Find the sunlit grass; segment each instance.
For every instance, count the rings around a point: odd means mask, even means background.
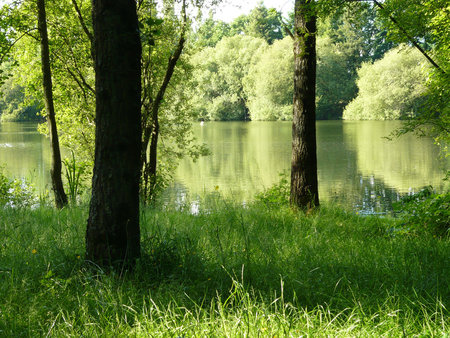
[[[449,240],[390,231],[399,226],[398,221],[389,218],[361,217],[334,207],[323,207],[318,213],[308,216],[282,208],[268,208],[260,204],[243,208],[218,199],[196,215],[170,209],[144,209],[141,214],[143,255],[135,270],[122,276],[112,273],[106,273],[83,260],[85,227],[87,216],[87,207],[70,208],[60,211],[44,207],[33,210],[0,209],[0,336],[36,336],[40,335],[65,336],[157,336],[178,337],[205,336],[341,336],[442,336],[449,333]]]

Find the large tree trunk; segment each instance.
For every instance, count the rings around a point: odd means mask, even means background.
[[[317,169],[315,114],[316,59],[316,19],[313,0],[295,0],[295,7],[294,56],[295,60],[294,79],[294,89],[292,141],[291,183],[290,202],[292,206],[308,210],[319,206]]]
[[[92,186],[92,194],[86,236],[86,258],[100,265],[112,265],[117,267],[123,264],[131,266],[140,255],[139,196],[141,133],[140,97],[141,91],[140,67],[141,49],[135,0],[93,0],[94,41],[96,82],[96,126],[95,159]]]
[[[46,15],[45,0],[37,0],[38,16],[38,28],[40,36],[41,52],[41,58],[43,78],[44,99],[50,140],[52,157],[51,170],[52,189],[53,189],[55,197],[55,203],[57,208],[63,208],[68,202],[64,189],[62,181],[61,172],[62,167],[60,150],[55,117],[55,112],[53,100],[52,83],[52,77],[50,65],[50,59],[48,35],[47,30]]]

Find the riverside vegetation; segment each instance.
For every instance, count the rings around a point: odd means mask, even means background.
[[[221,198],[217,191],[205,198],[198,213],[192,215],[189,205],[141,207],[141,228],[142,256],[134,271],[112,272],[102,270],[83,259],[85,226],[88,211],[87,204],[75,205],[59,210],[46,206],[42,197],[39,206],[26,204],[16,207],[2,205],[0,211],[0,336],[185,336],[284,336],[288,337],[311,336],[446,336],[450,330],[449,310],[450,288],[448,231],[441,236],[422,224],[449,220],[448,194],[432,199],[441,201],[431,217],[402,218],[363,216],[329,205],[310,215],[291,211],[286,204],[286,183],[283,179],[280,184],[257,196],[254,202],[243,207]],[[427,214],[417,206],[431,194],[423,193],[416,198],[409,197],[410,209]],[[13,183],[2,176],[2,189]]]

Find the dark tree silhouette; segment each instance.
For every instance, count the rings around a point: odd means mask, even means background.
[[[38,16],[38,28],[40,36],[42,73],[43,75],[43,84],[44,98],[46,113],[46,117],[48,125],[52,157],[51,170],[52,189],[53,189],[55,197],[55,203],[57,208],[63,208],[68,202],[63,186],[61,174],[62,168],[61,157],[55,114],[53,98],[52,77],[50,62],[49,44],[47,28],[46,15],[45,0],[37,0]]]
[[[110,265],[119,266],[123,264],[131,266],[140,255],[139,196],[141,133],[140,97],[141,93],[141,46],[135,0],[93,0],[94,48],[96,80],[96,124],[95,157],[92,185],[92,196],[86,234],[86,258],[100,265]]]

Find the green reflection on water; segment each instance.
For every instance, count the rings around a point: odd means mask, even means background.
[[[445,162],[439,159],[439,150],[430,139],[423,138],[419,139],[410,134],[392,142],[385,139],[393,129],[399,126],[399,122],[385,121],[360,121],[356,122],[330,121],[317,121],[319,193],[322,200],[332,200],[363,209],[382,210],[386,205],[389,210],[392,200],[398,199],[398,195],[430,185],[443,189],[442,179]],[[207,144],[212,151],[212,155],[201,159],[195,163],[184,159],[177,171],[175,188],[178,192],[184,190],[192,195],[201,194],[213,191],[216,185],[225,196],[231,196],[240,201],[250,200],[258,192],[277,182],[279,173],[288,170],[290,166],[291,144],[291,122],[210,122],[203,125],[195,124],[194,129],[199,141]]]
[[[411,190],[417,190],[426,185],[432,185],[440,190],[445,188],[442,179],[445,166],[449,167],[449,161],[439,160],[439,150],[429,138],[418,139],[412,135],[408,135],[392,142],[384,139],[400,123],[393,121],[317,121],[319,192],[321,200],[326,201],[332,200],[361,210],[378,211],[390,208],[392,201]],[[178,197],[188,192],[191,197],[214,191],[217,185],[222,194],[240,201],[247,201],[252,199],[255,193],[269,187],[278,181],[280,173],[290,169],[291,143],[291,122],[209,122],[202,125],[195,123],[194,131],[199,141],[207,144],[212,152],[211,156],[201,158],[195,163],[188,159],[182,161],[175,175],[174,190]],[[36,123],[1,123],[0,128],[0,164],[4,164],[9,173],[15,177],[27,177],[32,179],[40,190],[49,189],[50,151],[48,140],[36,131]]]
[[[31,180],[41,192],[45,189],[50,181],[50,158],[51,160],[50,148],[48,140],[37,132],[37,123],[23,123],[5,122],[0,124],[0,165],[4,165],[7,172],[14,178],[26,178]]]

